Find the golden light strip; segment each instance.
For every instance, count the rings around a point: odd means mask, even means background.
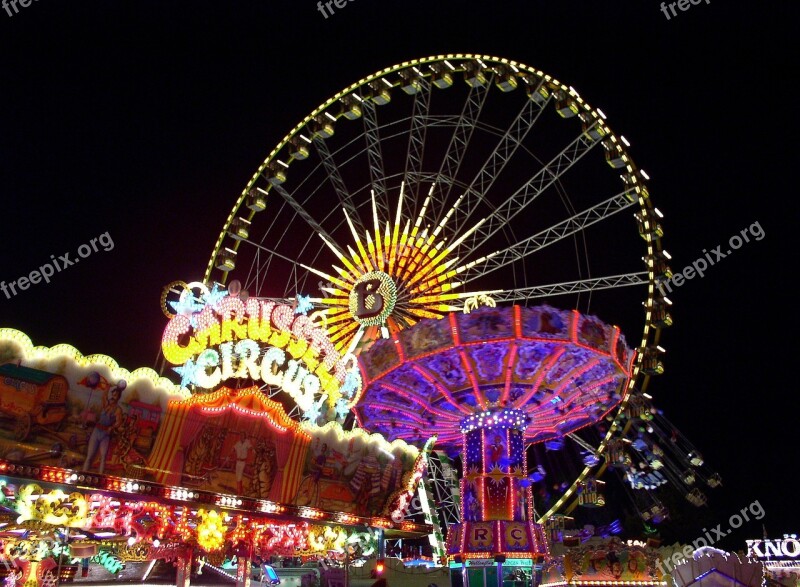
[[[415,272],[416,276],[417,276],[416,281],[420,281],[423,280],[430,275],[435,266],[431,265],[431,264],[427,259],[423,259]],[[409,282],[406,286],[412,286],[414,282]]]
[[[391,253],[389,261],[389,273],[392,274],[394,269],[393,262],[397,254],[397,246],[399,241],[399,237],[402,207],[404,196],[404,190],[405,182],[401,180],[400,194],[398,199],[398,203],[396,211],[395,218],[391,241]],[[387,235],[389,226],[387,222]]]
[[[336,310],[338,315],[334,315],[328,314],[327,321],[329,331],[332,325],[338,324],[344,321],[351,321],[351,317],[347,308],[337,307],[339,308],[331,308],[331,310]]]
[[[346,288],[348,284],[340,279],[301,263],[297,263],[302,267],[307,270],[341,287]]]
[[[348,307],[348,299],[327,298],[323,298],[321,301],[322,304],[331,305],[342,306],[346,308]]]
[[[334,344],[337,349],[343,347],[345,342],[347,342],[348,335],[358,328],[358,324],[354,322],[350,322],[337,331],[335,334],[330,337],[331,342]]]
[[[346,210],[343,210],[345,215],[346,220],[352,232],[356,246],[360,254],[360,258],[366,265],[368,271],[374,271],[374,268],[370,262],[368,254],[364,247]],[[354,254],[354,259],[358,256]]]
[[[377,206],[375,198],[374,190],[371,190],[372,209],[375,235],[376,261],[376,265],[380,271],[385,271],[385,261],[382,245],[382,238],[380,232],[380,224],[377,213]]]
[[[356,266],[354,269],[354,274],[362,273],[367,271],[367,270],[361,259],[358,254],[354,251],[350,245],[348,245],[347,248],[351,256],[353,262]]]
[[[411,308],[407,311],[420,318],[431,318],[438,319],[442,318],[442,315],[450,311],[451,306],[441,306],[437,307],[429,307],[429,309]],[[432,309],[438,309],[440,313],[436,313],[430,310]]]

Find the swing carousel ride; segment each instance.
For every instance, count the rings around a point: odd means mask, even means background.
[[[0,454],[3,553],[33,586],[80,562],[176,560],[180,584],[188,584],[193,559],[217,567],[238,555],[238,581],[249,581],[249,565],[256,556],[382,557],[385,538],[428,537],[433,558],[455,564],[495,557],[526,560],[531,573],[551,556],[547,542],[564,538],[564,516],[584,511],[587,519],[605,503],[600,477],[610,469],[625,483],[643,523],[656,525],[669,515],[652,490],[671,482],[696,506],[706,502],[700,485],[717,486],[720,478],[706,470],[701,456],[650,401],[649,379],[663,371],[660,332],[671,324],[670,303],[657,286],[671,275],[660,220],[647,188],[647,174],[633,163],[627,140],[611,130],[602,111],[589,105],[573,88],[534,68],[502,58],[461,54],[408,61],[368,76],[324,102],[279,142],[242,191],[223,226],[202,281],[170,283],[160,299],[167,322],[161,342],[162,370],[125,371],[109,356],[85,356],[70,346],[37,347],[19,331],[0,330],[0,415],[4,418]],[[619,522],[604,526],[606,535],[620,532]],[[418,502],[426,521],[415,522]],[[629,347],[623,332],[639,341]]]

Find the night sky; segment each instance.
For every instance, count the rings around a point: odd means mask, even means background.
[[[534,66],[574,86],[593,106],[603,108],[613,129],[631,140],[634,159],[649,172],[651,197],[664,215],[665,244],[676,272],[756,222],[764,233],[710,268],[704,278],[688,281],[671,295],[675,325],[663,334],[666,372],[649,386],[656,403],[694,443],[723,480],[699,519],[714,526],[758,499],[766,514],[761,522],[748,522],[719,545],[736,550],[766,530],[772,538],[800,530],[796,486],[789,477],[797,467],[797,313],[790,294],[798,260],[795,239],[798,210],[794,180],[797,134],[794,88],[798,58],[795,24],[800,16],[796,1],[704,1],[667,20],[656,0],[560,1],[529,0],[405,2],[353,0],[325,19],[313,0],[196,2],[36,0],[11,17],[0,9],[0,243],[0,280],[11,281],[107,232],[115,245],[10,298],[0,293],[0,326],[22,329],[37,345],[72,344],[85,354],[107,353],[128,369],[155,365],[165,320],[158,306],[162,286],[176,279],[201,279],[220,229],[244,185],[280,139],[319,104],[362,77],[400,61],[441,53],[466,52],[501,56]],[[698,530],[687,525],[682,538],[691,541]],[[694,507],[683,501],[684,516],[693,516]]]

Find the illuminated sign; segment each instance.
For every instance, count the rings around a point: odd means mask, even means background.
[[[492,559],[472,559],[468,560],[468,567],[490,567],[495,565],[495,561]]]
[[[397,298],[396,286],[389,275],[381,271],[372,271],[361,276],[355,283],[349,296],[348,307],[354,319],[363,326],[378,325],[382,324],[394,309]]]
[[[117,557],[111,553],[106,551],[101,551],[100,553],[91,558],[91,561],[101,564],[107,571],[113,574],[118,574],[124,567],[124,563]]]
[[[343,528],[339,527],[333,528],[329,526],[322,526],[309,531],[308,538],[309,546],[314,550],[321,552],[335,551],[336,552],[343,552],[347,541],[347,533]]]
[[[225,542],[225,531],[226,529],[223,515],[214,510],[207,510],[200,508],[197,514],[200,521],[197,525],[197,542],[200,547],[207,552],[210,553],[221,549]]]
[[[58,488],[47,492],[34,483],[21,486],[16,499],[15,508],[18,514],[17,524],[30,520],[40,521],[54,525],[72,527],[81,527],[86,523],[89,510],[89,504],[83,495],[79,493],[66,494]]]
[[[305,314],[309,309],[300,296],[296,306],[254,298],[243,299],[216,286],[210,291],[204,285],[195,283],[183,290],[178,301],[171,304],[175,311],[163,333],[162,348],[165,359],[175,365],[182,378],[182,386],[190,385],[211,390],[230,378],[250,379],[279,387],[290,394],[304,412],[315,411],[321,402],[314,400],[319,396],[326,396],[331,407],[341,400],[346,404],[356,396],[361,387],[360,373],[353,358],[340,356],[324,330]],[[337,405],[337,413],[342,411],[343,405]],[[196,298],[193,290],[201,290]]]
[[[797,558],[800,557],[800,542],[795,535],[785,535],[783,539],[770,539],[748,540],[746,542],[748,550],[747,555],[760,559],[765,559],[779,557]]]

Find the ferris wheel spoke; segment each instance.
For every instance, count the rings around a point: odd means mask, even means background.
[[[461,117],[457,115],[438,115],[429,115],[427,118],[427,126],[431,128],[441,127],[446,128],[458,128]]]
[[[274,259],[268,249],[261,248],[251,239],[239,239],[239,245],[250,245],[255,247],[255,253],[249,269],[248,274],[244,283],[245,288],[255,288],[251,290],[259,293]],[[261,239],[262,244],[268,234],[274,234],[278,226],[279,210],[273,215],[268,227]],[[287,205],[284,201],[278,208],[281,210]],[[262,252],[268,253],[262,257]],[[278,240],[279,243],[283,235]]]
[[[385,179],[386,175],[382,152],[377,119],[376,106],[371,100],[363,100],[362,116],[364,123],[364,134],[366,141],[371,183],[371,188],[375,194],[375,204],[379,218],[390,218]]]
[[[593,446],[578,436],[574,431],[566,435],[568,437],[581,447],[593,454],[596,454],[597,450],[597,447]]]
[[[531,236],[509,247],[487,256],[485,260],[459,273],[459,280],[463,283],[468,283],[496,270],[518,261],[550,245],[579,232],[592,225],[636,204],[635,191],[630,189],[622,192],[545,230]]]
[[[630,286],[645,285],[649,284],[647,271],[632,273],[551,284],[515,289],[492,294],[492,298],[497,302],[523,302],[538,298],[595,291]]]
[[[260,250],[256,249],[255,254],[244,283],[244,289],[250,291],[250,287],[255,292],[260,291],[261,281],[261,275],[259,274],[260,258]]]
[[[456,234],[460,234],[469,218],[477,208],[478,204],[484,201],[484,196],[491,188],[498,176],[515,153],[550,101],[549,99],[540,103],[532,100],[527,100],[514,120],[471,183],[465,193],[465,197],[460,209],[461,219],[456,225]]]
[[[249,271],[244,284],[244,288],[247,289],[254,285],[254,292],[260,291],[261,282],[258,270],[261,250],[256,249],[253,261],[250,265]]]
[[[260,251],[267,253],[267,260],[263,265],[259,266],[256,272],[256,279],[263,274],[264,267],[268,265],[274,258],[278,258],[289,263],[293,272],[298,270],[308,271],[309,267],[291,258],[252,240],[245,239],[241,239],[242,242],[254,247]]]
[[[291,207],[299,217],[303,219],[315,233],[319,234],[331,243],[335,242],[325,229],[308,213],[306,209],[302,207],[288,191],[281,185],[272,186]]]
[[[594,141],[584,132],[575,139],[522,186],[501,203],[497,208],[463,243],[467,252],[464,256],[470,256],[480,245],[506,226],[509,221],[521,212],[553,184],[559,180],[569,169],[596,145],[599,141]]]
[[[491,80],[483,86],[472,86],[447,149],[446,154],[439,171],[439,177],[456,178],[460,168],[464,155],[481,113],[491,86]],[[434,208],[442,212],[447,210],[446,200],[452,186],[450,184],[447,190],[442,190],[440,194],[438,190],[434,190],[433,198],[435,203]],[[434,221],[438,222],[440,218],[436,217]]]
[[[337,195],[341,207],[345,209],[354,223],[362,233],[364,229],[349,192],[346,187],[338,167],[330,151],[326,142],[320,138],[316,138],[313,142],[324,167],[327,175]]]
[[[290,193],[281,185],[271,185],[284,200],[274,200],[273,206],[277,206],[277,210],[272,214],[268,229],[262,234],[260,242],[261,248],[256,247],[256,253],[252,263],[245,284],[249,287],[255,280],[255,291],[259,293],[272,264],[277,258],[286,259],[283,255],[273,256],[273,250],[262,245],[269,235],[275,243],[275,249],[281,249],[280,245],[286,238],[292,238],[292,257],[301,258],[313,239],[307,238],[301,249],[296,248],[298,241],[291,222],[286,221],[285,214],[290,214],[289,208],[294,211],[295,216],[301,216],[311,228],[310,234],[320,234],[324,237],[327,233],[297,200],[296,195],[302,192],[302,188],[309,181],[310,173]],[[306,197],[306,201],[323,186],[324,180]],[[251,240],[238,238],[239,242],[253,245],[258,245]],[[333,212],[329,212],[322,220],[324,224]],[[320,162],[311,174],[323,166]],[[297,269],[293,268],[292,275],[297,276]],[[262,256],[262,251],[267,254]]]
[[[261,239],[259,244],[251,240],[239,238],[239,242],[256,247],[256,254],[251,266],[246,283],[249,287],[252,277],[256,282],[255,292],[260,292],[264,283],[270,282],[266,276],[270,274],[271,265],[279,260],[292,260],[284,254],[279,254],[277,250],[285,250],[284,241],[288,239],[292,248],[291,253],[291,258],[296,259],[304,258],[302,254],[309,245],[310,238],[306,240],[301,249],[297,249],[297,237],[291,222],[278,222],[278,218],[283,216],[277,212],[271,223],[271,229]],[[288,295],[291,288],[288,284],[293,282],[295,291],[297,291],[298,281],[298,265],[293,263],[290,267],[289,280],[284,295]],[[295,201],[291,204],[294,198],[291,194],[281,202],[279,207],[282,214],[288,213],[283,211],[284,207],[291,208],[297,216],[299,204]],[[311,230],[307,233],[317,235],[316,229],[312,226],[319,223],[309,216]],[[273,235],[272,248],[264,245],[267,234]],[[283,186],[275,186],[283,197],[285,190],[281,191]]]
[[[419,88],[415,95],[411,120],[404,177],[404,181],[410,194],[414,197],[418,190],[418,178],[422,168],[426,134],[428,126],[427,122],[429,113],[432,93],[432,86],[426,78],[419,77]],[[416,214],[416,209],[412,208],[412,216]]]

